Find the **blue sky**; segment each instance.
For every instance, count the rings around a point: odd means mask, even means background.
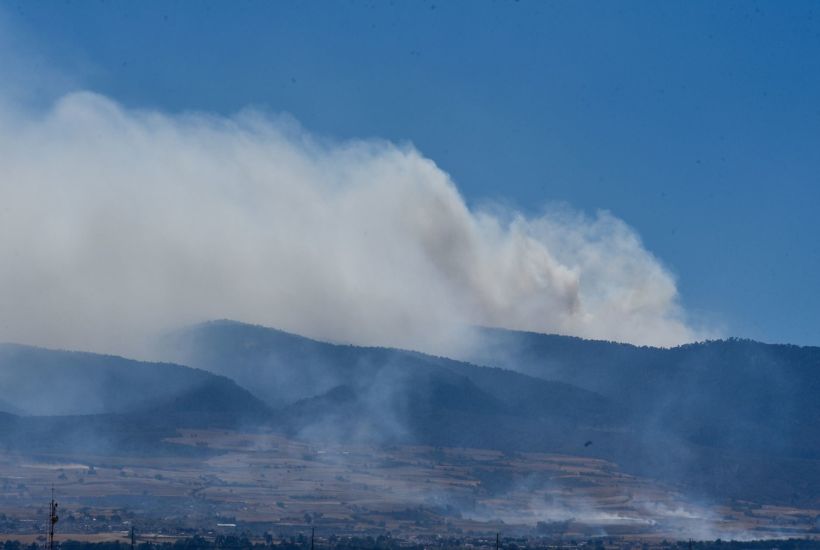
[[[147,106],[169,111],[200,110],[229,114],[249,105],[294,115],[308,130],[334,137],[377,137],[410,142],[450,174],[471,204],[497,200],[533,214],[555,200],[589,212],[605,208],[637,229],[647,247],[676,274],[684,305],[691,315],[725,327],[725,333],[768,341],[820,345],[820,238],[820,6],[810,2],[431,2],[62,2],[3,2],[1,9],[9,27],[54,68],[69,77],[63,86],[95,90],[130,106]]]

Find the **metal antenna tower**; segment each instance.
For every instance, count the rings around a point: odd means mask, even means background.
[[[54,498],[54,489],[52,485],[51,494],[50,510],[49,521],[49,531],[48,546],[49,550],[54,550],[54,531],[55,525],[58,521],[58,517],[57,512],[58,504]]]

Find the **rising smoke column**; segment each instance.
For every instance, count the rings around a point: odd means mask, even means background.
[[[376,140],[332,141],[312,136],[291,119],[246,111],[229,118],[200,114],[169,115],[154,111],[128,109],[94,93],[71,93],[41,111],[2,108],[0,118],[0,340],[136,354],[150,334],[182,324],[213,318],[229,318],[272,326],[323,339],[447,352],[462,343],[466,325],[486,325],[659,345],[679,344],[699,336],[685,321],[673,276],[644,247],[632,228],[605,212],[589,217],[566,209],[549,209],[537,218],[518,213],[470,210],[447,173],[413,147]]]

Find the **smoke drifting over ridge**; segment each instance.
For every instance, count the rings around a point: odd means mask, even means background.
[[[312,136],[291,120],[247,111],[230,118],[196,114],[173,115],[128,109],[92,92],[66,95],[45,112],[24,114],[7,108],[0,115],[0,340],[139,355],[144,340],[159,330],[210,318],[230,318],[282,328],[316,338],[445,352],[464,342],[465,326],[484,325],[669,346],[699,337],[686,322],[672,275],[645,249],[633,229],[605,212],[590,218],[563,208],[531,219],[520,214],[470,210],[447,174],[413,147],[375,140],[332,142]]]

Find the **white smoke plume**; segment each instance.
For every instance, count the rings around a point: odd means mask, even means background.
[[[139,355],[139,344],[156,331],[206,319],[227,318],[268,325],[323,339],[445,352],[461,341],[463,326],[486,325],[668,346],[699,337],[685,320],[673,277],[645,247],[632,229],[605,211],[590,218],[564,209],[547,211],[540,217],[469,209],[448,174],[411,146],[373,140],[337,142],[314,137],[289,119],[248,111],[229,118],[197,114],[170,115],[152,111],[127,109],[94,93],[70,93],[41,111],[0,109],[0,340]]]

